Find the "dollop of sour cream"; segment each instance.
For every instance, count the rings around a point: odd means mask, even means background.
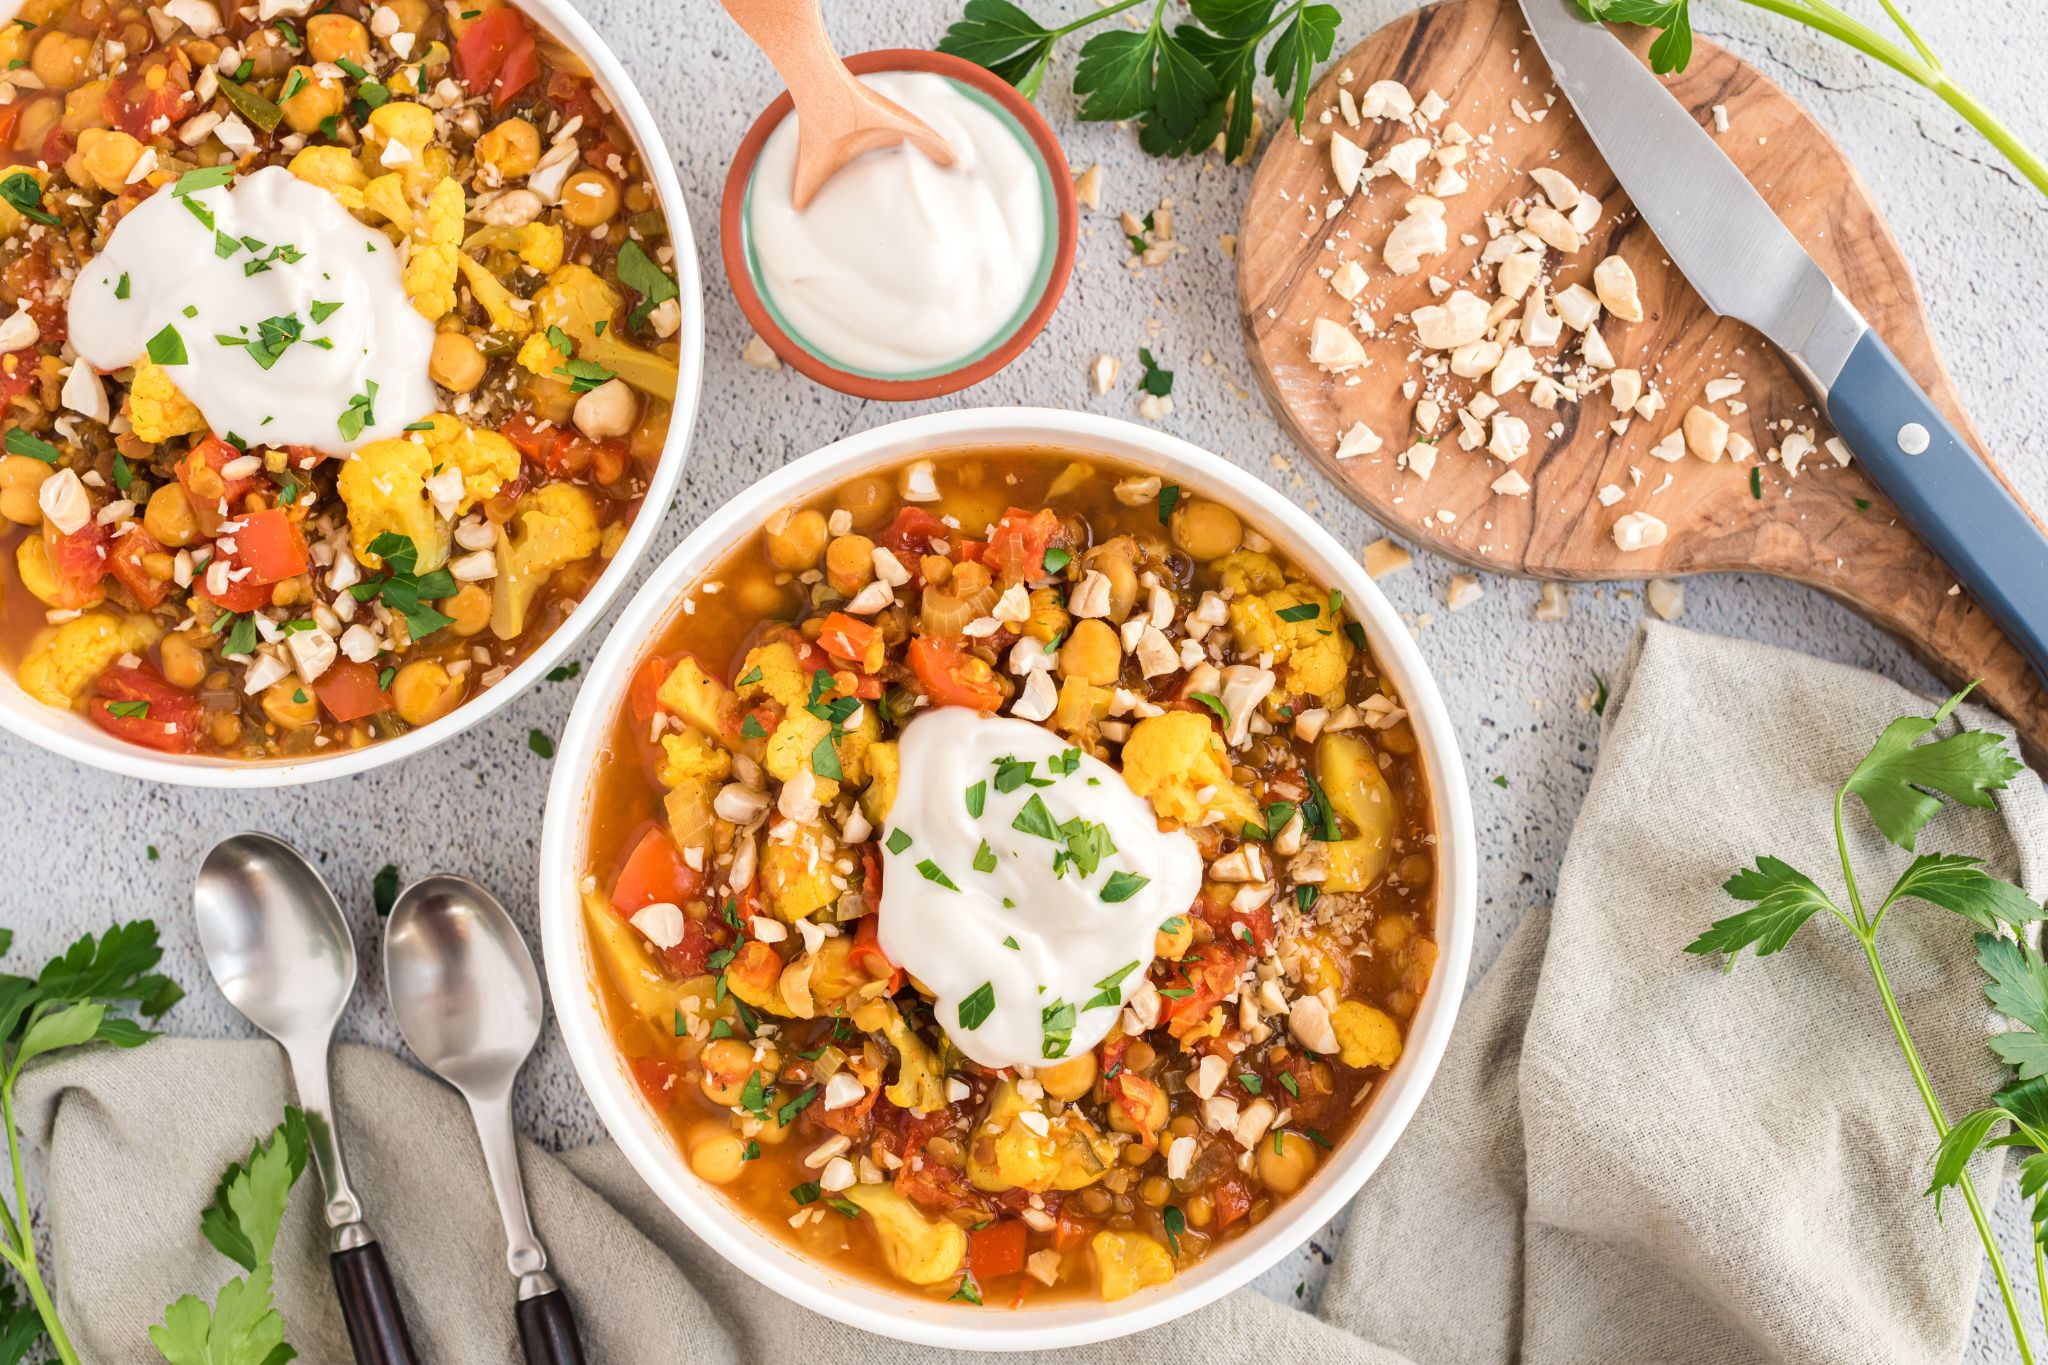
[[[764,291],[783,323],[807,346],[843,368],[885,375],[918,373],[965,361],[1007,332],[1038,276],[1047,248],[1039,159],[1007,122],[944,78],[930,73],[886,73],[862,77],[866,84],[924,120],[955,152],[955,165],[944,168],[905,144],[882,148],[854,159],[825,183],[802,213],[791,199],[799,122],[793,112],[772,131],[759,153],[750,191],[746,226]]]
[[[964,1054],[984,1067],[1043,1067],[1087,1051],[1104,1037],[1153,962],[1156,930],[1171,917],[1188,912],[1200,889],[1203,860],[1185,831],[1161,831],[1150,805],[1132,791],[1117,771],[1036,724],[951,706],[922,713],[903,730],[899,746],[901,778],[883,837],[884,871],[878,935],[885,954],[937,997],[937,1019]]]
[[[68,306],[69,334],[81,358],[103,372],[153,359],[205,418],[213,432],[274,446],[301,445],[338,453],[392,434],[435,410],[435,391],[426,369],[435,330],[412,306],[403,286],[399,252],[386,237],[355,220],[331,195],[277,167],[265,167],[229,183],[178,193],[175,186],[160,189],[126,215],[74,284]]]

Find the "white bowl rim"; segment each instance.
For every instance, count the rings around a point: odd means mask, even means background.
[[[965,409],[901,420],[846,437],[772,472],[707,517],[651,574],[629,602],[592,663],[558,745],[539,854],[538,915],[549,991],[570,1057],[606,1128],[649,1188],[697,1235],[754,1279],[801,1307],[897,1341],[953,1349],[1019,1351],[1074,1347],[1122,1336],[1170,1321],[1239,1288],[1293,1250],[1353,1197],[1412,1118],[1444,1052],[1461,999],[1475,936],[1477,864],[1469,781],[1445,705],[1410,632],[1361,566],[1302,510],[1249,473],[1181,439],[1137,424],[1083,412],[1018,407]],[[1342,1140],[1308,1188],[1283,1203],[1265,1222],[1169,1283],[1114,1303],[1071,1300],[1054,1308],[990,1311],[936,1303],[863,1282],[799,1253],[736,1211],[689,1171],[675,1143],[658,1127],[612,1046],[596,1008],[582,929],[579,886],[593,759],[607,741],[627,682],[648,642],[666,625],[685,586],[776,511],[836,481],[910,456],[993,444],[1036,444],[1102,454],[1227,491],[1250,523],[1283,536],[1290,555],[1325,582],[1339,586],[1411,713],[1430,786],[1439,848],[1438,961],[1399,1062],[1352,1133]]]
[[[650,109],[610,48],[568,0],[510,0],[539,18],[549,33],[587,63],[635,141],[666,215],[674,257],[670,263],[686,313],[680,332],[679,381],[668,432],[642,504],[616,554],[567,619],[505,678],[442,718],[389,740],[301,759],[257,760],[201,755],[168,756],[115,739],[75,712],[59,711],[28,696],[10,671],[0,667],[0,729],[73,761],[108,772],[178,786],[251,789],[303,784],[353,775],[421,753],[465,731],[520,696],[573,649],[623,590],[667,513],[688,456],[698,412],[702,379],[705,311],[697,241],[672,158]]]

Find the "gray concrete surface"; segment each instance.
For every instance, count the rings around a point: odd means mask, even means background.
[[[1333,533],[1353,547],[1377,535],[1365,517],[1296,463],[1256,396],[1236,337],[1231,264],[1214,243],[1236,224],[1248,170],[1147,160],[1126,130],[1074,122],[1064,63],[1041,96],[1076,166],[1106,166],[1105,211],[1086,231],[1074,283],[1048,332],[1008,371],[941,404],[894,408],[830,394],[790,372],[758,373],[738,360],[747,329],[722,281],[716,230],[717,197],[730,151],[757,110],[780,89],[767,66],[710,0],[585,0],[585,13],[612,41],[662,121],[681,176],[704,265],[708,363],[702,411],[682,490],[648,562],[674,545],[706,509],[791,457],[851,431],[940,406],[1028,403],[1132,414],[1136,348],[1145,343],[1179,376],[1167,429],[1220,452],[1317,509]],[[243,794],[161,789],[73,767],[22,741],[0,735],[0,922],[16,927],[16,969],[114,915],[153,915],[165,928],[169,970],[193,989],[168,1026],[190,1034],[247,1034],[206,979],[186,907],[195,864],[218,837],[251,826],[287,836],[316,858],[353,914],[369,984],[382,977],[369,886],[379,866],[464,872],[498,889],[530,931],[535,854],[548,764],[528,750],[528,730],[560,731],[575,684],[543,684],[485,724],[422,758],[347,782]],[[1761,65],[1831,128],[1879,199],[1918,274],[1944,354],[1982,434],[2037,508],[2048,508],[2048,464],[2040,450],[2040,378],[2048,363],[2039,303],[2048,292],[2048,206],[1934,97],[1805,29],[1728,0],[1702,0],[1695,27]],[[1564,846],[1596,760],[1594,722],[1577,701],[1617,661],[1644,606],[1633,584],[1578,590],[1568,622],[1534,622],[1535,584],[1489,577],[1483,602],[1454,616],[1442,610],[1449,565],[1428,558],[1384,585],[1402,611],[1436,616],[1419,637],[1447,696],[1474,778],[1482,867],[1478,972],[1526,910],[1551,895]],[[1896,642],[1818,595],[1776,581],[1737,575],[1688,582],[1687,625],[1785,645],[1933,687]],[[1907,0],[1926,39],[2009,125],[2048,151],[2048,92],[2040,83],[2036,0]],[[560,1148],[596,1139],[599,1126],[552,1031],[527,1073],[518,1111],[525,1130]],[[826,6],[843,49],[931,45],[957,9],[953,0],[837,0]],[[1112,208],[1151,206],[1168,193],[1178,202],[1178,235],[1194,248],[1163,270],[1127,275]],[[1271,1296],[1314,1303],[1335,1224],[1260,1283]],[[2017,1190],[2006,1188],[1999,1219],[2038,1340],[2040,1329]],[[370,984],[342,1028],[347,1037],[397,1047],[382,988]],[[1402,11],[1399,0],[1345,3],[1340,49]],[[2001,1315],[1980,1312],[1971,1361],[2016,1360]],[[1109,397],[1093,397],[1083,371],[1099,350],[1124,357],[1126,381]],[[1086,0],[1025,0],[1034,13],[1078,14]],[[1886,22],[1875,0],[1848,0],[1873,25]]]

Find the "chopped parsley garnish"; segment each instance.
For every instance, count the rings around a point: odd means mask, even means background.
[[[900,855],[911,846],[913,839],[907,832],[902,829],[898,828],[889,835],[885,845],[890,853]]]
[[[372,884],[373,907],[379,918],[387,918],[394,907],[399,888],[399,869],[393,864],[384,864],[374,876]]]
[[[1075,1005],[1057,999],[1042,1010],[1042,1056],[1046,1059],[1057,1059],[1066,1056],[1070,1044],[1077,1013]]]
[[[761,682],[763,678],[762,670],[758,666],[749,670],[737,680],[737,686],[746,686]]]
[[[1119,903],[1130,899],[1150,881],[1147,876],[1117,870],[1106,880],[1100,893],[1100,899],[1108,903]]]
[[[998,792],[1007,794],[1028,783],[1035,786],[1051,785],[1047,780],[1033,778],[1032,773],[1035,763],[1029,760],[1019,760],[1007,756],[996,760],[997,773],[993,782]]]
[[[1315,619],[1322,611],[1321,605],[1314,603],[1303,603],[1279,609],[1276,614],[1280,620],[1292,623]]]
[[[1319,899],[1320,891],[1318,887],[1312,884],[1303,883],[1295,886],[1295,899],[1300,913],[1307,914]]]
[[[1068,550],[1056,546],[1046,549],[1043,560],[1043,568],[1046,575],[1057,575],[1063,571],[1066,566],[1072,562],[1073,556]]]
[[[56,225],[59,219],[42,208],[42,186],[27,170],[17,170],[0,179],[0,197],[22,215],[45,225]]]
[[[1214,713],[1227,729],[1230,721],[1228,713],[1221,699],[1213,694],[1204,692],[1193,692],[1188,694],[1189,699],[1201,704]]]
[[[339,417],[337,425],[344,440],[356,440],[364,430],[376,422],[373,406],[378,387],[374,380],[366,380],[365,392],[350,399],[347,407]]]
[[[131,292],[131,282],[129,272],[124,271],[119,276],[114,287],[115,297],[119,300],[126,300],[130,298]]]
[[[566,664],[558,666],[545,675],[547,680],[551,682],[558,682],[573,679],[580,674],[580,661],[573,661]]]
[[[1012,823],[1012,828],[1025,833],[1057,842],[1060,837],[1059,828],[1039,795],[1034,792],[1028,799]]]
[[[150,704],[145,700],[110,701],[106,706],[111,715],[122,718],[145,718],[149,715]]]
[[[1158,519],[1161,525],[1167,525],[1174,508],[1182,496],[1182,491],[1179,486],[1170,484],[1162,487],[1158,496]]]
[[[305,71],[295,67],[290,72],[281,93],[281,99],[287,101],[292,99],[307,82]]]
[[[530,729],[528,739],[528,746],[532,752],[545,760],[551,760],[555,753],[554,743],[550,737],[538,729]]]
[[[958,887],[932,859],[925,859],[916,864],[916,869],[925,879],[952,891],[959,891]]]
[[[965,803],[970,817],[978,819],[983,815],[985,808],[987,785],[985,781],[978,781],[966,788],[965,795]]]
[[[187,363],[187,351],[182,337],[173,325],[168,324],[147,342],[146,351],[150,360],[160,366],[181,365]]]
[[[1134,960],[1096,982],[1097,994],[1081,1007],[1084,1011],[1106,1006],[1115,1006],[1122,1003],[1121,988],[1122,982],[1142,964]]]
[[[53,465],[59,461],[60,453],[55,446],[20,427],[15,427],[8,431],[5,441],[5,448],[8,453],[25,456]]]
[[[1292,1096],[1299,1098],[1299,1085],[1292,1072],[1283,1072],[1280,1077],[1280,1084]]]
[[[816,1202],[822,1197],[822,1188],[815,1182],[806,1182],[790,1189],[790,1195],[794,1202],[800,1206],[807,1206]]]
[[[256,646],[258,635],[253,614],[241,614],[232,618],[233,624],[226,634],[223,646],[224,653],[229,656],[244,656],[252,654]]]
[[[125,496],[132,486],[133,478],[132,470],[124,456],[116,452],[112,466],[112,475],[117,488]]]
[[[1139,384],[1140,391],[1158,397],[1166,397],[1171,394],[1174,382],[1174,372],[1160,367],[1148,348],[1141,348],[1139,354],[1143,369]]]
[[[1253,1095],[1261,1095],[1263,1088],[1263,1081],[1257,1074],[1245,1071],[1238,1076],[1239,1083],[1247,1092]]]
[[[233,165],[220,165],[209,167],[201,167],[184,172],[172,186],[172,195],[183,197],[202,190],[221,187],[231,182],[234,175]]]
[[[953,1294],[949,1295],[949,1301],[959,1301],[981,1306],[984,1301],[970,1271],[963,1271],[960,1282]]]
[[[959,1026],[965,1030],[976,1030],[992,1013],[996,1001],[992,982],[985,982],[961,1001],[957,1011]]]
[[[452,623],[452,619],[430,605],[432,601],[452,596],[456,590],[455,580],[445,567],[422,574],[416,573],[417,551],[411,539],[393,532],[382,532],[371,541],[368,552],[382,560],[387,572],[384,577],[351,586],[348,590],[360,603],[379,597],[387,607],[405,619],[408,635],[416,642]]]
[[[755,716],[750,713],[743,720],[741,728],[742,737],[748,739],[759,739],[766,738],[768,733]]]
[[[972,867],[977,872],[986,874],[994,871],[997,866],[997,858],[990,845],[986,840],[982,840],[972,860]]]
[[[809,1086],[794,1099],[776,1110],[778,1126],[786,1127],[817,1098],[819,1087],[814,1084]]]
[[[1014,936],[1007,936],[1003,941],[1003,946],[1012,950],[1021,951],[1020,946]]]
[[[678,286],[672,277],[659,266],[636,241],[629,240],[620,248],[615,260],[615,269],[620,282],[642,295],[642,301],[629,312],[629,324],[636,328],[642,325],[654,307],[679,296]]]
[[[323,322],[344,305],[340,302],[326,302],[317,300],[310,303],[309,314],[312,322],[316,324]]]
[[[812,767],[816,777],[836,781],[842,780],[844,776],[833,737],[829,734],[819,740],[812,753]]]
[[[1170,1251],[1178,1258],[1180,1252],[1179,1238],[1186,1228],[1185,1216],[1179,1207],[1169,1204],[1161,1212],[1162,1227],[1168,1239]]]

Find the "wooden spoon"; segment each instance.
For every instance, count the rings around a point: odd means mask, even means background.
[[[769,59],[791,94],[800,124],[793,187],[793,205],[803,211],[825,182],[852,159],[880,147],[906,141],[940,166],[951,166],[957,158],[948,144],[923,121],[873,90],[852,74],[833,48],[818,0],[721,0],[726,10]]]

